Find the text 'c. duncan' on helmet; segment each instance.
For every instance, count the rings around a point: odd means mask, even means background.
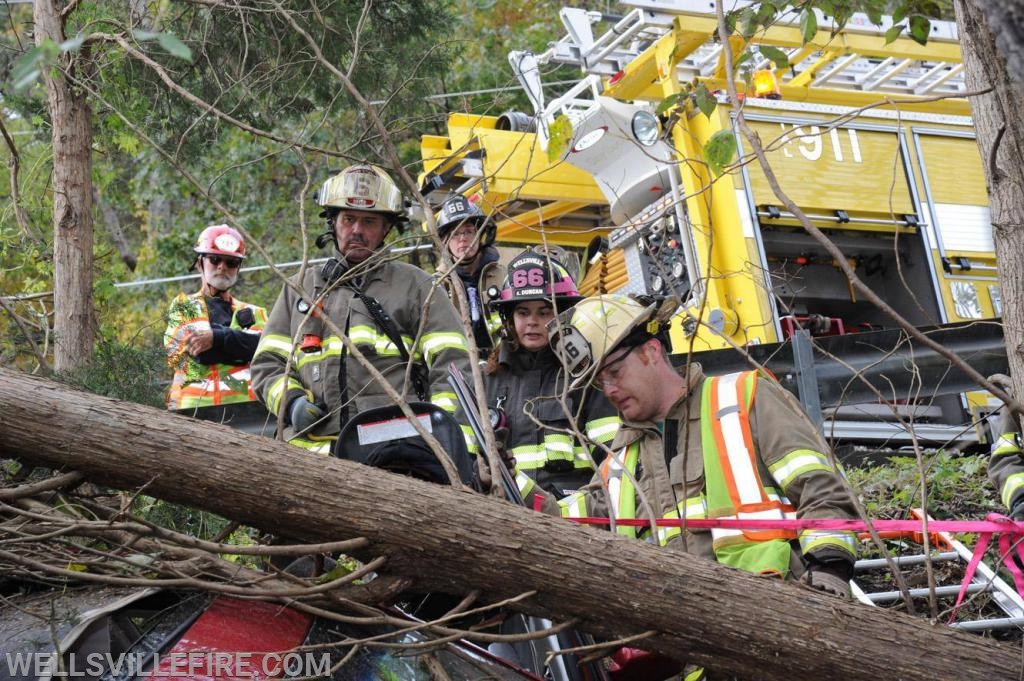
[[[367,164],[351,166],[326,180],[317,193],[316,203],[325,208],[320,217],[330,217],[339,210],[347,209],[388,214],[395,222],[404,222],[408,219],[405,205],[401,192],[391,178],[379,167]]]
[[[245,258],[246,249],[244,239],[238,231],[227,225],[221,224],[206,227],[199,235],[193,248],[194,252],[200,255],[221,255],[241,259]]]
[[[553,301],[558,310],[563,310],[572,306],[582,299],[571,276],[562,264],[544,254],[528,250],[513,258],[508,265],[506,278],[498,294],[491,299],[490,305],[504,317],[508,317],[518,303],[537,300]]]
[[[655,319],[659,306],[655,304],[646,305],[628,296],[619,294],[606,294],[587,298],[551,321],[548,326],[549,339],[556,354],[561,358],[574,381],[571,387],[577,387],[591,379],[604,360],[625,341],[635,335],[638,342],[657,336],[668,327]]]
[[[466,224],[471,225],[478,230],[483,227],[480,237],[480,246],[487,246],[494,242],[496,235],[496,223],[472,200],[461,194],[453,194],[444,201],[436,218],[439,237],[443,240],[447,239],[452,232],[461,225]]]

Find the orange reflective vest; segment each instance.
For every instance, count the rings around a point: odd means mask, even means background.
[[[681,512],[686,519],[724,518],[779,519],[795,517],[795,510],[777,487],[774,479],[763,480],[751,437],[749,415],[756,388],[757,372],[750,371],[706,379],[702,385],[701,402],[701,435],[705,481],[705,490],[679,503],[679,507],[665,513],[665,519],[678,519]],[[791,555],[790,540],[797,538],[797,532],[785,530],[767,530],[755,531],[713,528],[713,546],[717,561],[749,572],[788,575]],[[610,498],[610,512],[616,518],[635,518],[637,514],[637,495],[634,476],[640,453],[640,442],[633,442],[615,456],[606,457],[599,468]],[[680,527],[659,527],[655,536],[661,546],[682,532]],[[564,516],[577,516],[586,510],[571,497],[561,502]],[[617,533],[637,537],[637,527],[618,525]]]
[[[251,387],[249,363],[239,364],[202,364],[187,353],[185,342],[190,333],[202,328],[210,329],[209,314],[203,293],[196,293],[191,295],[179,294],[171,303],[168,313],[168,324],[165,334],[165,345],[168,355],[168,365],[175,370],[167,401],[167,409],[190,409],[207,406],[251,401],[256,399]],[[248,308],[252,309],[255,322],[245,330],[258,335],[268,320],[266,309],[232,298],[231,329],[243,329],[238,320],[238,311]]]

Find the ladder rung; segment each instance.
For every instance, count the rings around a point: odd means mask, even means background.
[[[855,567],[857,571],[882,568],[887,568],[889,563],[883,558],[878,559],[864,559],[856,562]],[[914,554],[916,555],[895,556],[891,559],[900,566],[925,564],[926,560],[926,554]],[[931,561],[934,562],[951,560],[960,558],[958,552],[941,552],[943,553],[931,554]]]
[[[894,602],[902,598],[902,592],[898,591],[894,591],[871,593],[865,593],[866,597],[874,603]],[[934,590],[937,597],[946,597],[955,596],[960,593],[961,585],[948,585],[946,586],[937,586]],[[967,593],[973,594],[973,593],[989,591],[991,587],[987,584],[981,583],[971,583],[967,589]],[[918,588],[909,590],[911,598],[921,598],[928,597],[933,591],[927,588]]]
[[[1024,617],[1006,617],[953,623],[950,627],[970,631],[981,631],[997,629],[1007,629],[1024,627]]]

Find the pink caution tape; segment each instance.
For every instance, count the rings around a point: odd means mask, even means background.
[[[656,519],[656,526],[663,527],[712,528],[762,530],[768,529],[803,530],[822,530],[863,532],[868,530],[868,524],[861,520],[849,519],[777,519],[765,520],[723,518],[719,519]],[[1005,518],[992,513],[986,521],[931,520],[926,523],[920,520],[873,520],[870,525],[880,532],[892,531],[907,532],[933,532],[982,533],[1004,533],[1024,535],[1024,522],[1015,522],[1007,518],[1003,521],[996,521],[991,518]],[[584,524],[611,525],[610,519],[599,517],[568,518]],[[652,523],[646,519],[616,519],[616,525],[647,527]]]
[[[1001,560],[1012,576],[1018,593],[1024,598],[1024,573],[1020,566],[1024,564],[1024,522],[1017,522],[1003,515],[992,513],[984,521],[970,520],[919,520],[873,520],[870,525],[879,533],[893,532],[934,533],[940,532],[963,533],[977,533],[979,538],[965,572],[960,591],[948,622],[952,623],[972,581],[975,572],[993,536],[997,536]],[[721,518],[717,519],[656,519],[655,524],[660,527],[683,527],[695,529],[708,529],[712,528],[758,530],[780,529],[793,531],[816,530],[866,532],[869,524],[861,520],[845,519],[778,519],[766,520]],[[569,519],[583,524],[600,525],[612,525],[609,518],[583,517]],[[614,522],[621,526],[650,527],[651,521],[647,519],[619,519]]]

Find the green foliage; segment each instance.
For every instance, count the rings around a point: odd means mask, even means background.
[[[42,43],[24,53],[20,59],[16,62],[11,73],[11,86],[15,93],[21,93],[25,91],[37,82],[41,75],[43,70],[51,65],[68,43],[58,46],[55,42],[46,38]]]
[[[886,463],[847,469],[847,477],[854,489],[860,493],[870,518],[905,518],[911,508],[922,507],[921,490],[922,469],[926,485],[928,510],[933,518],[982,519],[987,513],[1000,510],[995,493],[987,478],[987,457],[961,454],[941,450],[924,452],[922,460],[924,467],[919,467],[916,458],[907,456],[890,457]]]
[[[789,66],[789,62],[787,54],[783,51],[775,47],[768,45],[761,45],[759,48],[760,53],[774,63],[774,68],[785,68]]]
[[[550,124],[548,132],[549,138],[547,152],[548,160],[553,162],[562,157],[567,150],[573,135],[573,126],[571,121],[566,115],[560,115]]]
[[[142,42],[154,40],[166,51],[173,56],[190,63],[193,61],[192,50],[171,33],[136,30],[132,30],[132,35],[137,41]]]
[[[710,118],[717,106],[717,99],[711,95],[704,84],[700,82],[695,89],[694,94],[696,104],[698,108],[706,117]]]
[[[818,28],[816,15],[812,9],[808,7],[802,11],[800,21],[801,34],[805,43],[813,40],[817,32]]]
[[[130,511],[151,523],[170,530],[206,541],[213,541],[234,546],[250,546],[255,544],[259,536],[258,531],[250,527],[240,526],[232,529],[226,538],[219,537],[231,526],[231,521],[215,514],[168,502],[144,495],[138,495],[133,501]],[[222,554],[223,558],[257,569],[261,567],[261,558],[254,556],[240,556],[233,554]]]
[[[703,147],[704,158],[714,175],[720,175],[728,164],[735,158],[737,147],[735,135],[732,129],[715,132]]]
[[[165,357],[162,348],[150,346],[138,346],[116,342],[99,342],[93,357],[82,366],[74,371],[56,375],[56,379],[76,388],[118,399],[156,407],[164,407],[164,390],[160,380],[166,372]]]

